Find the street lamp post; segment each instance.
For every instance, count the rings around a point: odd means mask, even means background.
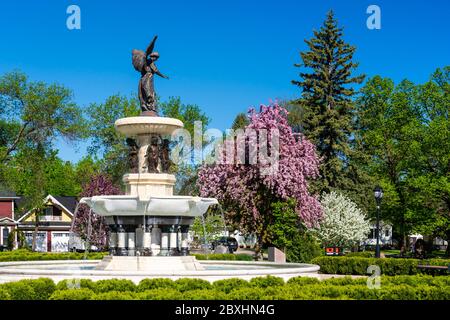
[[[380,246],[379,242],[380,238],[380,208],[381,200],[383,196],[383,191],[381,187],[380,186],[376,186],[374,190],[374,194],[376,202],[377,207],[376,218],[376,250],[375,254],[376,258],[380,258]]]

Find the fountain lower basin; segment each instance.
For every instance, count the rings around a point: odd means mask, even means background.
[[[89,279],[96,280],[118,278],[131,280],[136,283],[146,278],[169,278],[174,280],[185,277],[192,278],[201,278],[212,282],[220,279],[237,278],[248,280],[255,277],[270,275],[281,277],[287,280],[290,278],[298,276],[307,276],[318,277],[319,266],[310,264],[294,263],[285,263],[242,261],[197,261],[205,270],[172,270],[168,268],[165,270],[146,270],[142,271],[130,270],[102,270],[98,268],[101,263],[100,260],[81,261],[77,260],[53,261],[0,262],[0,283],[3,282],[42,277],[50,277],[55,281],[59,281],[65,279]]]

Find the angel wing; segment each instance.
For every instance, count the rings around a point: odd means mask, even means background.
[[[146,57],[152,53],[158,36],[156,35],[151,42],[147,48],[146,53]]]
[[[132,63],[134,67],[137,71],[141,72],[143,71],[146,64],[146,54],[141,50],[133,49],[132,52]]]

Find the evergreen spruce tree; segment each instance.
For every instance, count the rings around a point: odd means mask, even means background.
[[[303,116],[301,126],[306,137],[316,145],[318,153],[322,159],[320,170],[321,176],[314,186],[316,192],[329,192],[336,189],[349,190],[354,188],[356,178],[350,164],[350,159],[352,155],[351,141],[352,127],[352,116],[354,105],[352,98],[355,92],[351,85],[360,83],[364,80],[364,75],[353,76],[352,73],[358,64],[352,61],[356,47],[350,45],[343,40],[342,28],[338,27],[337,22],[332,11],[327,14],[325,22],[319,31],[314,31],[314,38],[305,41],[309,48],[307,52],[300,52],[302,63],[294,66],[301,67],[300,80],[293,80],[292,83],[298,86],[302,91],[301,98],[295,103]],[[290,123],[295,126],[299,123]]]

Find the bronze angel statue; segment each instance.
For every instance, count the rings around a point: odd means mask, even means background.
[[[155,36],[145,51],[133,49],[132,52],[132,62],[135,69],[141,73],[138,90],[141,107],[142,112],[146,112],[151,115],[157,115],[156,100],[154,86],[154,74],[156,74],[163,78],[169,79],[168,77],[162,74],[156,67],[155,63],[159,56],[158,52],[153,51],[157,37]]]

